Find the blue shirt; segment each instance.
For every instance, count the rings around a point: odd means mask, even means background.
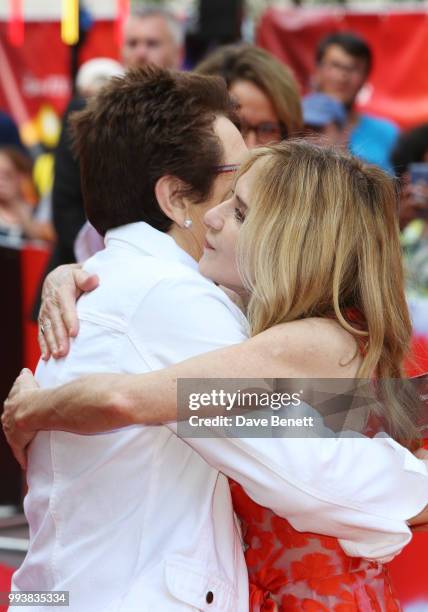
[[[393,123],[385,119],[376,118],[365,114],[361,114],[357,123],[351,134],[349,145],[351,153],[369,163],[377,165],[392,174],[393,170],[390,159],[392,151],[396,143],[399,133],[398,127]]]

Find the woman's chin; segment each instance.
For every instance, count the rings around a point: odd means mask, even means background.
[[[217,282],[215,266],[213,266],[208,260],[207,262],[207,258],[205,254],[204,253],[201,259],[200,259],[198,264],[199,270],[199,271],[203,276],[212,280],[215,282]]]

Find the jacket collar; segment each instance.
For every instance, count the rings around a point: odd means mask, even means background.
[[[130,245],[139,251],[157,258],[169,261],[177,261],[196,270],[198,269],[198,263],[190,255],[177,245],[174,239],[167,234],[156,229],[144,222],[131,223],[108,231],[105,236],[105,245],[121,242]]]

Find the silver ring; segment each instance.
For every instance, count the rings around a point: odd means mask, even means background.
[[[40,323],[40,330],[42,334],[43,335],[44,335],[46,330],[50,329],[52,326],[52,324],[50,320],[48,319],[43,322],[45,323]]]

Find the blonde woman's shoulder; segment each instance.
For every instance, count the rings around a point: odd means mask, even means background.
[[[322,318],[310,318],[302,320],[280,324],[268,329],[251,340],[268,355],[273,364],[277,364],[279,368],[284,367],[291,376],[302,377],[354,377],[361,363],[361,359],[355,339],[334,320]]]

